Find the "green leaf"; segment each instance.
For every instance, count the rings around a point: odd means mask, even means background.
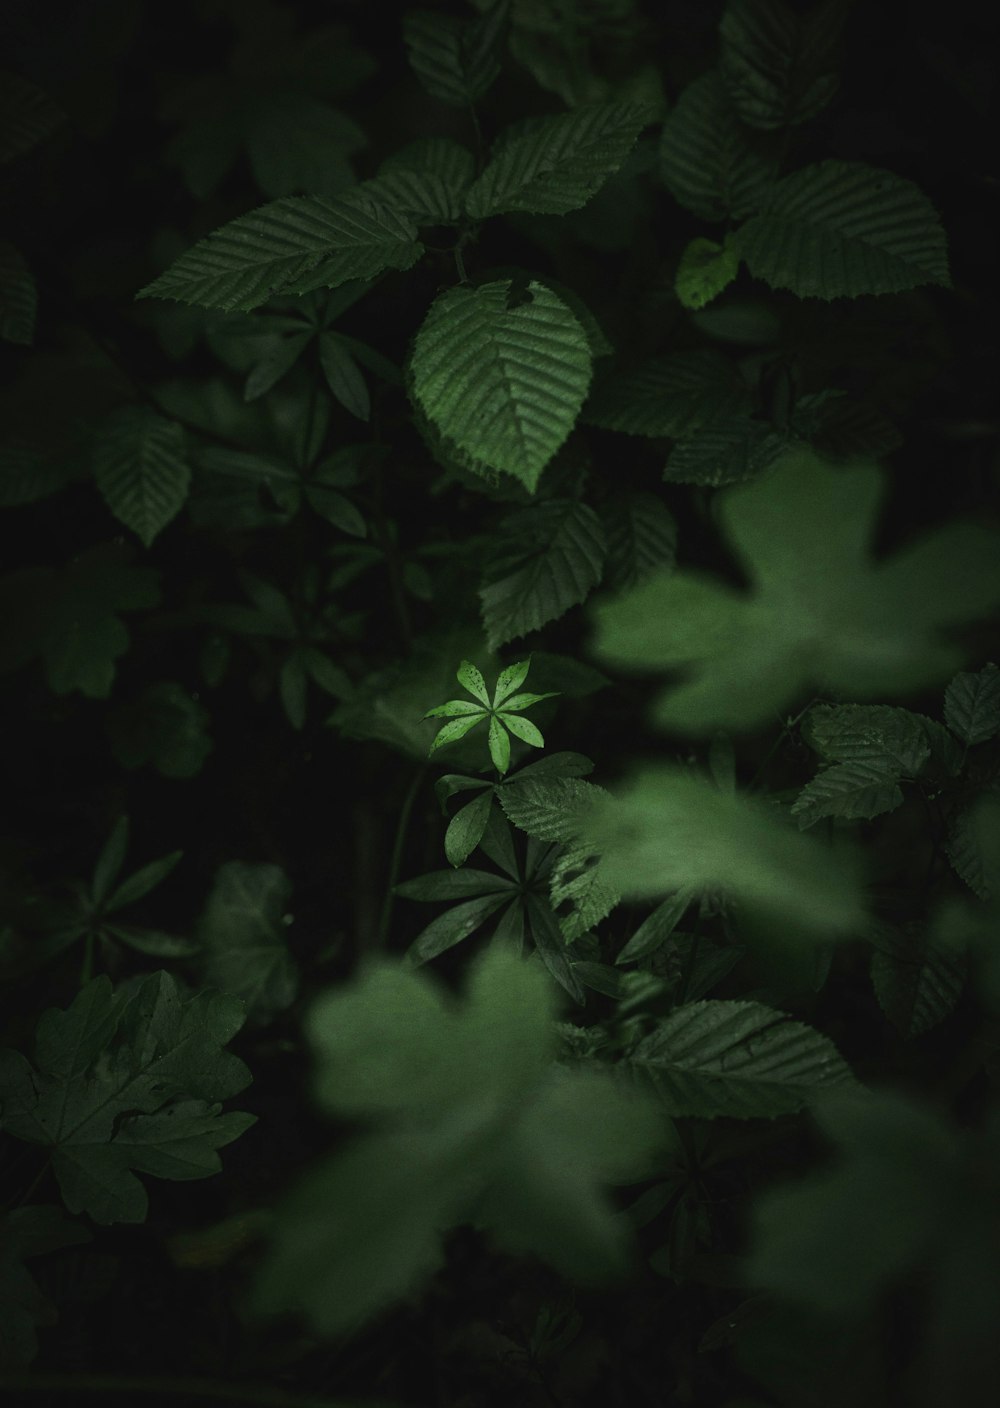
[[[66,121],[66,114],[50,96],[23,75],[4,70],[0,84],[0,162],[6,163],[37,146]]]
[[[872,562],[869,547],[885,480],[876,466],[862,462],[834,468],[803,448],[789,451],[766,477],[719,492],[716,520],[734,548],[753,589],[750,595],[696,572],[658,573],[624,597],[598,607],[595,652],[599,660],[644,670],[684,670],[688,681],[659,699],[654,717],[665,727],[700,736],[753,729],[766,724],[810,687],[863,699],[929,687],[952,672],[962,657],[944,636],[945,628],[986,616],[1000,601],[1000,534],[986,526],[958,523],[931,532],[884,561]]]
[[[682,307],[693,310],[701,309],[714,299],[736,278],[739,266],[739,255],[729,237],[723,244],[701,237],[697,237],[689,242],[682,253],[675,278],[675,292]]]
[[[650,767],[640,772],[628,789],[616,797],[591,804],[583,815],[582,835],[601,851],[603,877],[626,898],[652,898],[675,890],[722,891],[771,919],[816,932],[846,932],[862,921],[858,878],[844,858],[834,859],[819,843],[794,831],[768,807],[743,796],[723,794],[711,782],[676,768]]]
[[[678,924],[694,899],[693,891],[682,889],[661,902],[642,923],[619,953],[615,961],[617,965],[645,960],[655,954],[670,940]]]
[[[367,422],[370,416],[370,398],[366,382],[341,337],[332,332],[324,332],[319,339],[319,352],[321,365],[329,387],[336,400],[355,417]]]
[[[137,534],[147,548],[179,511],[187,498],[191,474],[185,454],[184,432],[181,426],[147,407],[131,406],[120,410],[106,425],[97,440],[94,451],[94,474],[98,488],[115,517]]]
[[[463,285],[447,291],[436,299],[416,336],[412,354],[413,395],[422,409],[446,437],[487,467],[513,475],[533,493],[542,471],[569,435],[586,395],[590,380],[591,358],[584,331],[570,309],[546,286],[533,280],[528,286],[529,301],[509,308],[510,280],[473,287]]]
[[[29,346],[33,343],[37,303],[37,287],[28,266],[20,252],[6,240],[0,240],[0,338],[18,345]]]
[[[437,917],[421,931],[407,952],[407,958],[413,965],[427,962],[463,941],[484,924],[493,913],[509,900],[509,894],[504,890],[462,902]]]
[[[698,433],[676,445],[670,453],[663,470],[664,482],[694,484],[715,488],[759,477],[789,448],[789,438],[768,424],[743,415],[733,416],[722,415],[703,427]]]
[[[677,537],[677,524],[669,509],[656,495],[643,492],[626,492],[616,495],[601,506],[601,516],[607,537],[607,560],[605,574],[607,585],[616,591],[628,590],[657,569],[672,566],[675,560]]]
[[[475,161],[471,151],[452,139],[443,137],[425,137],[414,141],[384,160],[376,178],[365,184],[381,201],[419,224],[458,223],[463,213],[465,195],[474,178]]]
[[[601,521],[590,506],[571,499],[551,499],[504,519],[479,591],[483,623],[490,649],[527,634],[564,615],[573,606],[583,602],[601,578],[606,546]]]
[[[0,671],[16,669],[41,655],[50,689],[58,695],[77,690],[91,698],[107,698],[114,680],[115,662],[128,649],[129,635],[118,613],[155,606],[160,599],[159,574],[151,569],[132,566],[129,554],[112,545],[103,545],[81,552],[64,569],[34,568],[10,573],[0,581],[0,614],[7,625],[0,648]]]
[[[125,767],[131,770],[150,763],[164,777],[182,779],[196,776],[214,746],[208,734],[209,714],[183,686],[174,681],[161,681],[150,685],[137,697],[115,706],[107,716],[106,726],[114,756]]]
[[[749,405],[749,396],[731,361],[709,348],[650,359],[632,370],[616,373],[596,386],[582,418],[586,423],[634,435],[681,438],[692,434],[723,416],[736,414]]]
[[[138,901],[162,883],[173,870],[182,858],[183,852],[179,850],[170,853],[148,864],[132,874],[117,887],[106,901],[104,908],[109,914]]]
[[[445,855],[454,866],[463,866],[482,839],[490,818],[490,810],[493,806],[493,789],[489,789],[456,811],[445,832]]]
[[[729,0],[719,26],[722,70],[731,98],[746,124],[771,131],[806,122],[823,109],[837,91],[836,53],[847,9],[842,0],[824,0],[806,15],[798,15],[782,0]]]
[[[488,739],[490,755],[495,767],[501,775],[507,772],[510,762],[510,737],[499,717],[494,715],[490,717]]]
[[[99,856],[94,869],[90,892],[90,897],[93,904],[100,905],[106,900],[117,877],[121,870],[127,850],[129,833],[129,818],[123,814],[117,819]]]
[[[489,164],[472,186],[466,198],[466,212],[476,220],[503,213],[520,211],[559,216],[581,208],[622,165],[641,131],[653,120],[653,111],[644,104],[611,102],[582,106],[559,116],[530,119],[502,136]]]
[[[423,253],[412,224],[363,193],[349,192],[339,197],[290,197],[279,199],[227,224],[192,248],[137,296],[169,298],[210,308],[249,311],[283,290],[304,292],[321,287],[334,288],[352,279],[371,279],[386,269],[409,269]]]
[[[953,1011],[962,993],[966,974],[965,953],[953,945],[947,945],[908,926],[903,929],[886,929],[880,933],[871,961],[872,983],[882,1010],[904,1037],[914,1038],[933,1028]]]
[[[931,747],[926,728],[931,721],[907,710],[887,706],[886,705],[818,705],[809,710],[802,724],[802,734],[811,747],[827,761],[883,764],[898,775],[917,777],[930,755]]]
[[[777,152],[770,151],[741,124],[718,73],[713,70],[687,85],[664,122],[659,153],[661,178],[678,202],[694,214],[708,221],[743,218],[757,209],[778,172]]]
[[[627,1228],[601,1192],[604,1185],[644,1176],[663,1137],[655,1110],[642,1096],[602,1072],[567,1071],[554,1066],[553,1000],[542,970],[501,949],[492,949],[475,962],[460,1005],[421,975],[384,963],[367,968],[350,987],[323,996],[310,1013],[308,1032],[320,1064],[315,1085],[320,1102],[338,1114],[369,1120],[375,1127],[307,1178],[277,1212],[272,1244],[259,1278],[257,1296],[260,1309],[298,1308],[327,1333],[355,1326],[392,1301],[414,1292],[440,1262],[441,1235],[457,1224],[475,1222],[502,1249],[541,1256],[562,1271],[589,1279],[621,1271],[627,1263]]]
[[[550,903],[559,920],[560,929],[567,942],[573,942],[589,932],[616,907],[620,900],[619,892],[605,880],[597,853],[587,843],[568,846],[556,859],[550,875]]]
[[[489,872],[468,868],[457,870],[432,872],[396,886],[395,893],[401,897],[421,902],[452,901],[506,892],[515,887],[515,882]],[[492,793],[488,792],[484,795],[489,799]]]
[[[507,19],[508,0],[496,0],[477,20],[464,21],[446,14],[420,9],[409,11],[403,16],[403,36],[410,65],[425,91],[451,105],[464,108],[483,97],[500,72],[500,51]]]
[[[0,1054],[0,1092],[7,1134],[47,1148],[64,1200],[70,1212],[85,1212],[97,1223],[144,1221],[148,1196],[133,1170],[164,1178],[202,1178],[220,1170],[216,1149],[235,1140],[256,1118],[247,1114],[220,1114],[219,1102],[241,1091],[251,1080],[244,1063],[222,1049],[243,1024],[243,1009],[238,1000],[206,991],[185,1000],[171,975],[161,972],[144,979],[128,997],[114,995],[108,978],[96,978],[84,987],[68,1010],[49,1009],[38,1023],[33,1064],[13,1050]]]
[[[984,794],[976,803],[961,810],[950,820],[945,850],[953,868],[980,900],[989,901],[1000,892],[1000,868],[997,864],[997,857],[989,851],[989,833],[984,831],[982,819],[977,811],[977,807],[984,811],[990,802],[996,801],[993,794]]]
[[[285,376],[298,361],[302,353],[312,340],[312,331],[307,331],[286,336],[277,336],[257,340],[257,357],[244,386],[244,401],[251,402],[266,394]]]
[[[529,720],[501,709],[496,716],[499,722],[516,738],[532,747],[541,748],[545,746],[543,736],[538,728]],[[526,696],[527,702],[533,702],[535,696]],[[523,702],[519,707],[527,707]]]
[[[299,974],[286,940],[287,909],[291,896],[291,884],[285,872],[278,865],[233,861],[220,865],[198,926],[198,937],[202,947],[203,981],[242,1000],[250,1019],[263,1025],[292,1004],[298,992]]]
[[[579,814],[598,799],[609,795],[601,788],[573,777],[527,777],[522,780],[520,774],[499,789],[498,796],[503,810],[509,821],[527,834],[543,841],[564,843],[575,840],[580,834]]]
[[[888,758],[874,761],[860,760],[837,764],[824,770],[802,789],[791,810],[803,830],[825,817],[866,820],[894,809],[903,803],[903,794],[898,784],[899,774]]]
[[[770,1118],[793,1113],[831,1088],[853,1083],[854,1076],[829,1039],[812,1028],[757,1002],[710,1000],[686,1004],[657,1024],[628,1054],[629,1063],[649,1074],[672,1116]]]
[[[60,1208],[40,1203],[16,1208],[0,1217],[0,1366],[6,1369],[27,1367],[38,1353],[37,1329],[55,1324],[58,1318],[56,1309],[27,1269],[24,1262],[64,1248],[88,1242],[91,1234],[85,1228],[69,1220]]]
[[[489,716],[485,711],[478,710],[463,717],[459,717],[446,724],[439,730],[430,747],[429,755],[433,754],[439,748],[462,738],[476,725]]]
[[[491,702],[484,678],[480,670],[473,663],[463,659],[456,673],[457,681],[484,706],[488,709]]]
[[[926,1263],[929,1254],[953,1255],[966,1227],[974,1228],[988,1201],[972,1182],[973,1150],[964,1151],[955,1133],[931,1107],[896,1092],[832,1092],[814,1112],[820,1128],[837,1147],[837,1162],[786,1188],[776,1188],[760,1197],[755,1208],[747,1279],[750,1284],[827,1315],[856,1317],[874,1314],[882,1293],[907,1273]]]
[[[1000,732],[1000,669],[992,662],[977,673],[959,673],[947,687],[944,702],[944,716],[949,728],[968,746],[975,746],[988,740]]]
[[[778,289],[788,289],[799,297],[830,299],[900,292],[928,284],[951,287],[945,236],[933,205],[914,183],[896,174],[858,162],[828,160],[807,166],[782,179],[770,191],[760,211],[741,226],[734,237],[740,254],[753,276]]]

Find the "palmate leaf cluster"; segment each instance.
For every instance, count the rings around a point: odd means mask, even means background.
[[[0,333],[14,375],[0,393],[0,503],[13,529],[0,583],[0,654],[11,825],[0,830],[0,1367],[100,1374],[124,1345],[123,1373],[164,1397],[273,1396],[275,1401],[495,1403],[632,1401],[993,1404],[1000,1255],[988,1231],[997,1176],[1000,852],[1000,552],[985,285],[985,63],[953,15],[913,22],[891,63],[877,55],[891,21],[846,0],[728,0],[711,12],[614,0],[436,0],[395,13],[343,5],[329,23],[302,3],[186,6],[183,42],[158,43],[161,18],[129,6],[52,31],[52,64],[18,39],[0,90]],[[123,200],[115,218],[95,194],[106,153]],[[943,91],[963,116],[961,142],[945,144]]]

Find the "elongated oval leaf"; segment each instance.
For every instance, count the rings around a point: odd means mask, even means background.
[[[709,349],[650,359],[636,367],[613,375],[596,387],[587,405],[583,418],[585,422],[606,429],[650,437],[683,437],[718,419],[749,407],[749,397],[732,364],[720,354]]]
[[[408,269],[423,251],[416,239],[416,229],[408,220],[359,191],[335,198],[289,197],[276,200],[223,226],[191,249],[155,280],[140,291],[138,297],[161,297],[211,308],[250,311],[277,293],[295,288],[304,291],[303,276],[316,275],[311,287],[336,287],[352,279],[370,279],[387,268]]]
[[[673,1116],[767,1118],[796,1112],[822,1091],[854,1082],[849,1068],[826,1036],[782,1013],[755,1002],[709,1000],[684,1005],[664,1020],[633,1049],[629,1061],[652,1075]]]
[[[504,521],[495,557],[489,565],[479,593],[483,621],[490,649],[533,631],[585,600],[591,590],[599,584],[606,547],[601,521],[590,507],[572,500],[549,500]]]
[[[836,49],[847,9],[839,0],[825,0],[800,17],[784,0],[729,0],[720,24],[722,68],[729,92],[743,120],[756,128],[778,129],[807,121],[821,111],[837,90],[838,78],[835,68]]]
[[[438,297],[416,337],[412,357],[413,395],[423,410],[445,436],[484,465],[511,474],[533,492],[544,468],[569,435],[586,395],[591,375],[591,356],[584,331],[571,311],[549,288],[535,281],[528,285],[529,301],[512,308],[507,305],[512,281],[500,281],[473,288],[461,285]]]
[[[102,495],[116,518],[136,533],[147,547],[180,510],[186,499],[190,482],[190,469],[185,454],[184,434],[181,426],[146,407],[126,407],[113,418],[97,441],[94,451],[95,480]]]
[[[665,121],[660,144],[660,173],[669,191],[682,206],[704,219],[714,221],[745,217],[758,208],[766,191],[777,175],[777,152],[767,152],[739,120],[718,73],[711,71],[687,86]]]
[[[563,115],[532,120],[501,141],[494,157],[466,195],[466,212],[476,220],[505,212],[520,211],[554,215],[566,214],[583,206],[621,166],[643,128],[652,120],[653,111],[643,104],[611,102],[583,106]]]
[[[946,241],[937,212],[922,191],[911,181],[863,163],[829,160],[805,167],[774,185],[762,210],[741,226],[736,236],[740,252],[751,273],[772,287],[788,289],[800,297],[836,298],[900,292],[930,283],[950,287]]]
[[[950,729],[968,746],[974,746],[990,739],[1000,732],[1000,669],[991,662],[977,673],[961,672],[953,679],[946,690],[944,702],[944,717]]]
[[[890,759],[869,761],[859,760],[837,764],[823,771],[803,788],[791,810],[797,819],[800,829],[806,829],[824,817],[839,817],[847,819],[869,819],[898,807],[903,802],[903,794],[898,784],[898,773],[892,766]]]

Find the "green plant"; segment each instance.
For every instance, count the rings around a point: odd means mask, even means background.
[[[1000,1261],[991,1219],[998,1172],[1000,805],[1000,529],[989,285],[988,34],[970,14],[893,16],[846,0],[724,0],[702,11],[674,0],[443,0],[411,10],[183,1],[176,22],[136,0],[54,25],[8,19],[1,107],[0,336],[11,377],[0,393],[0,506],[12,530],[0,587],[7,821],[0,829],[0,1383],[13,1397],[78,1392],[301,1407],[644,1402],[930,1408],[995,1401]]]

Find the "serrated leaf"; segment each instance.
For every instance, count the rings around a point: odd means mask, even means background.
[[[298,993],[299,977],[297,965],[288,947],[285,920],[292,889],[288,876],[279,865],[233,861],[220,865],[196,931],[202,948],[202,971],[205,982],[223,992],[232,993],[245,1004],[248,1018],[263,1025],[290,1006]]]
[[[650,1075],[672,1116],[751,1118],[773,1118],[795,1112],[831,1088],[853,1083],[854,1076],[829,1039],[814,1029],[757,1002],[708,1000],[684,1005],[662,1021],[629,1052],[628,1061]]]
[[[719,26],[722,70],[730,96],[745,123],[770,131],[807,122],[826,106],[837,90],[836,51],[847,8],[841,0],[824,0],[808,14],[798,15],[782,0],[729,0]]]
[[[812,748],[828,761],[871,763],[877,764],[884,761],[886,767],[900,775],[915,777],[921,771],[932,750],[925,725],[934,722],[907,710],[880,705],[817,705],[810,710],[802,724],[803,736]]]
[[[416,336],[412,356],[413,395],[442,434],[481,463],[514,476],[533,493],[543,469],[569,435],[590,386],[591,358],[583,328],[561,299],[535,280],[528,285],[529,301],[514,308],[507,307],[512,281],[500,281],[476,287],[462,286],[447,291],[435,301]]]
[[[713,221],[743,218],[756,210],[778,172],[777,152],[770,151],[742,126],[718,73],[713,70],[686,86],[664,123],[659,152],[660,172],[665,184],[680,204],[702,219]]]
[[[694,484],[715,488],[756,478],[762,474],[788,449],[790,439],[766,423],[743,416],[722,415],[673,448],[663,468],[664,482]]]
[[[132,1170],[169,1178],[202,1178],[219,1170],[216,1149],[230,1142],[254,1122],[254,1115],[220,1114],[219,1102],[241,1091],[251,1079],[244,1063],[223,1049],[243,1024],[244,1012],[239,1000],[208,991],[184,999],[171,975],[161,972],[144,979],[128,997],[114,995],[107,978],[96,978],[86,985],[68,1010],[49,1009],[38,1023],[33,1064],[14,1051],[0,1055],[0,1091],[7,1134],[50,1149],[52,1166],[70,1212],[85,1212],[99,1223],[144,1221],[147,1207],[146,1192]]]
[[[477,20],[464,20],[438,12],[419,9],[407,12],[403,18],[403,36],[410,65],[426,91],[444,102],[463,108],[478,101],[488,90],[500,71],[500,48],[507,17],[508,0],[495,1]]]
[[[903,803],[903,794],[898,784],[899,774],[889,758],[878,761],[861,760],[837,764],[824,770],[801,790],[791,810],[803,830],[825,817],[835,817],[847,819],[869,819],[894,809]]]
[[[6,240],[0,240],[0,338],[19,345],[30,346],[34,339],[37,298],[36,284],[28,266],[20,252]]]
[[[667,506],[653,494],[642,492],[627,492],[616,495],[600,506],[608,545],[605,578],[607,585],[617,591],[628,590],[654,571],[674,565],[677,540],[677,523]]]
[[[849,931],[861,918],[859,880],[847,858],[834,859],[819,843],[795,831],[769,808],[745,796],[721,793],[713,783],[676,768],[648,768],[639,773],[628,789],[615,797],[589,805],[582,819],[581,834],[601,852],[603,877],[626,898],[651,898],[684,888],[705,892],[720,890],[754,910],[812,932]]]
[[[944,703],[944,718],[950,729],[968,746],[975,746],[988,740],[1000,732],[1000,669],[992,662],[977,673],[959,673],[946,688]]]
[[[369,279],[389,268],[408,270],[422,253],[414,225],[365,194],[349,192],[339,197],[290,197],[279,199],[227,224],[196,245],[136,296],[169,298],[210,308],[249,311],[281,291],[333,288],[353,279]]]
[[[738,275],[739,256],[730,239],[721,244],[703,237],[697,237],[689,242],[682,253],[675,277],[675,292],[682,307],[692,310],[701,309],[719,295]]]
[[[549,500],[505,519],[479,592],[483,623],[491,649],[527,634],[564,615],[573,606],[583,602],[600,580],[606,547],[600,519],[588,505],[568,500]]]
[[[970,806],[957,813],[950,821],[945,851],[956,872],[981,901],[990,901],[1000,890],[1000,868],[997,864],[997,857],[991,854],[988,845],[988,833],[984,829],[975,806]],[[990,793],[979,799],[979,806],[985,808],[987,801],[995,800]]]
[[[655,717],[665,727],[700,736],[759,728],[810,687],[861,699],[925,688],[951,673],[962,657],[944,633],[965,621],[985,618],[1000,601],[1000,535],[990,527],[961,522],[937,529],[881,561],[872,561],[869,548],[885,478],[872,463],[832,466],[803,448],[790,450],[763,479],[721,490],[717,498],[717,518],[753,587],[751,595],[697,572],[657,573],[627,595],[600,605],[595,653],[600,660],[646,671],[668,668],[686,670],[689,680],[658,700]]]
[[[185,453],[185,439],[182,427],[149,408],[135,406],[122,409],[105,425],[96,442],[93,458],[95,481],[108,506],[117,519],[136,533],[147,547],[180,510],[187,498],[191,474]]]
[[[710,348],[649,359],[632,370],[616,373],[598,384],[588,402],[582,419],[588,424],[633,435],[682,438],[725,415],[732,415],[749,406],[749,396],[730,361]]]
[[[579,822],[575,816],[598,798],[608,796],[604,789],[576,778],[568,777],[519,779],[515,777],[497,791],[505,816],[519,829],[538,840],[563,843],[571,841],[579,835]]]
[[[587,843],[568,846],[557,858],[550,874],[550,903],[557,916],[564,939],[569,943],[580,938],[611,913],[621,899],[618,891],[606,881],[602,873],[597,853]]]
[[[741,226],[734,237],[740,254],[753,276],[778,289],[788,289],[799,297],[838,298],[900,292],[928,284],[951,287],[945,236],[933,204],[914,183],[896,174],[858,162],[825,160],[790,174],[771,188],[760,211]]]
[[[964,953],[911,930],[888,930],[881,936],[872,955],[871,974],[874,989],[882,1010],[904,1037],[911,1038],[921,1035],[945,1019],[955,1008],[964,988],[966,966]]]
[[[484,219],[497,214],[520,211],[559,216],[581,208],[622,165],[643,128],[653,120],[653,111],[643,104],[611,102],[581,106],[566,114],[530,120],[511,133],[501,137],[492,159],[466,195],[466,212],[474,219]]]

